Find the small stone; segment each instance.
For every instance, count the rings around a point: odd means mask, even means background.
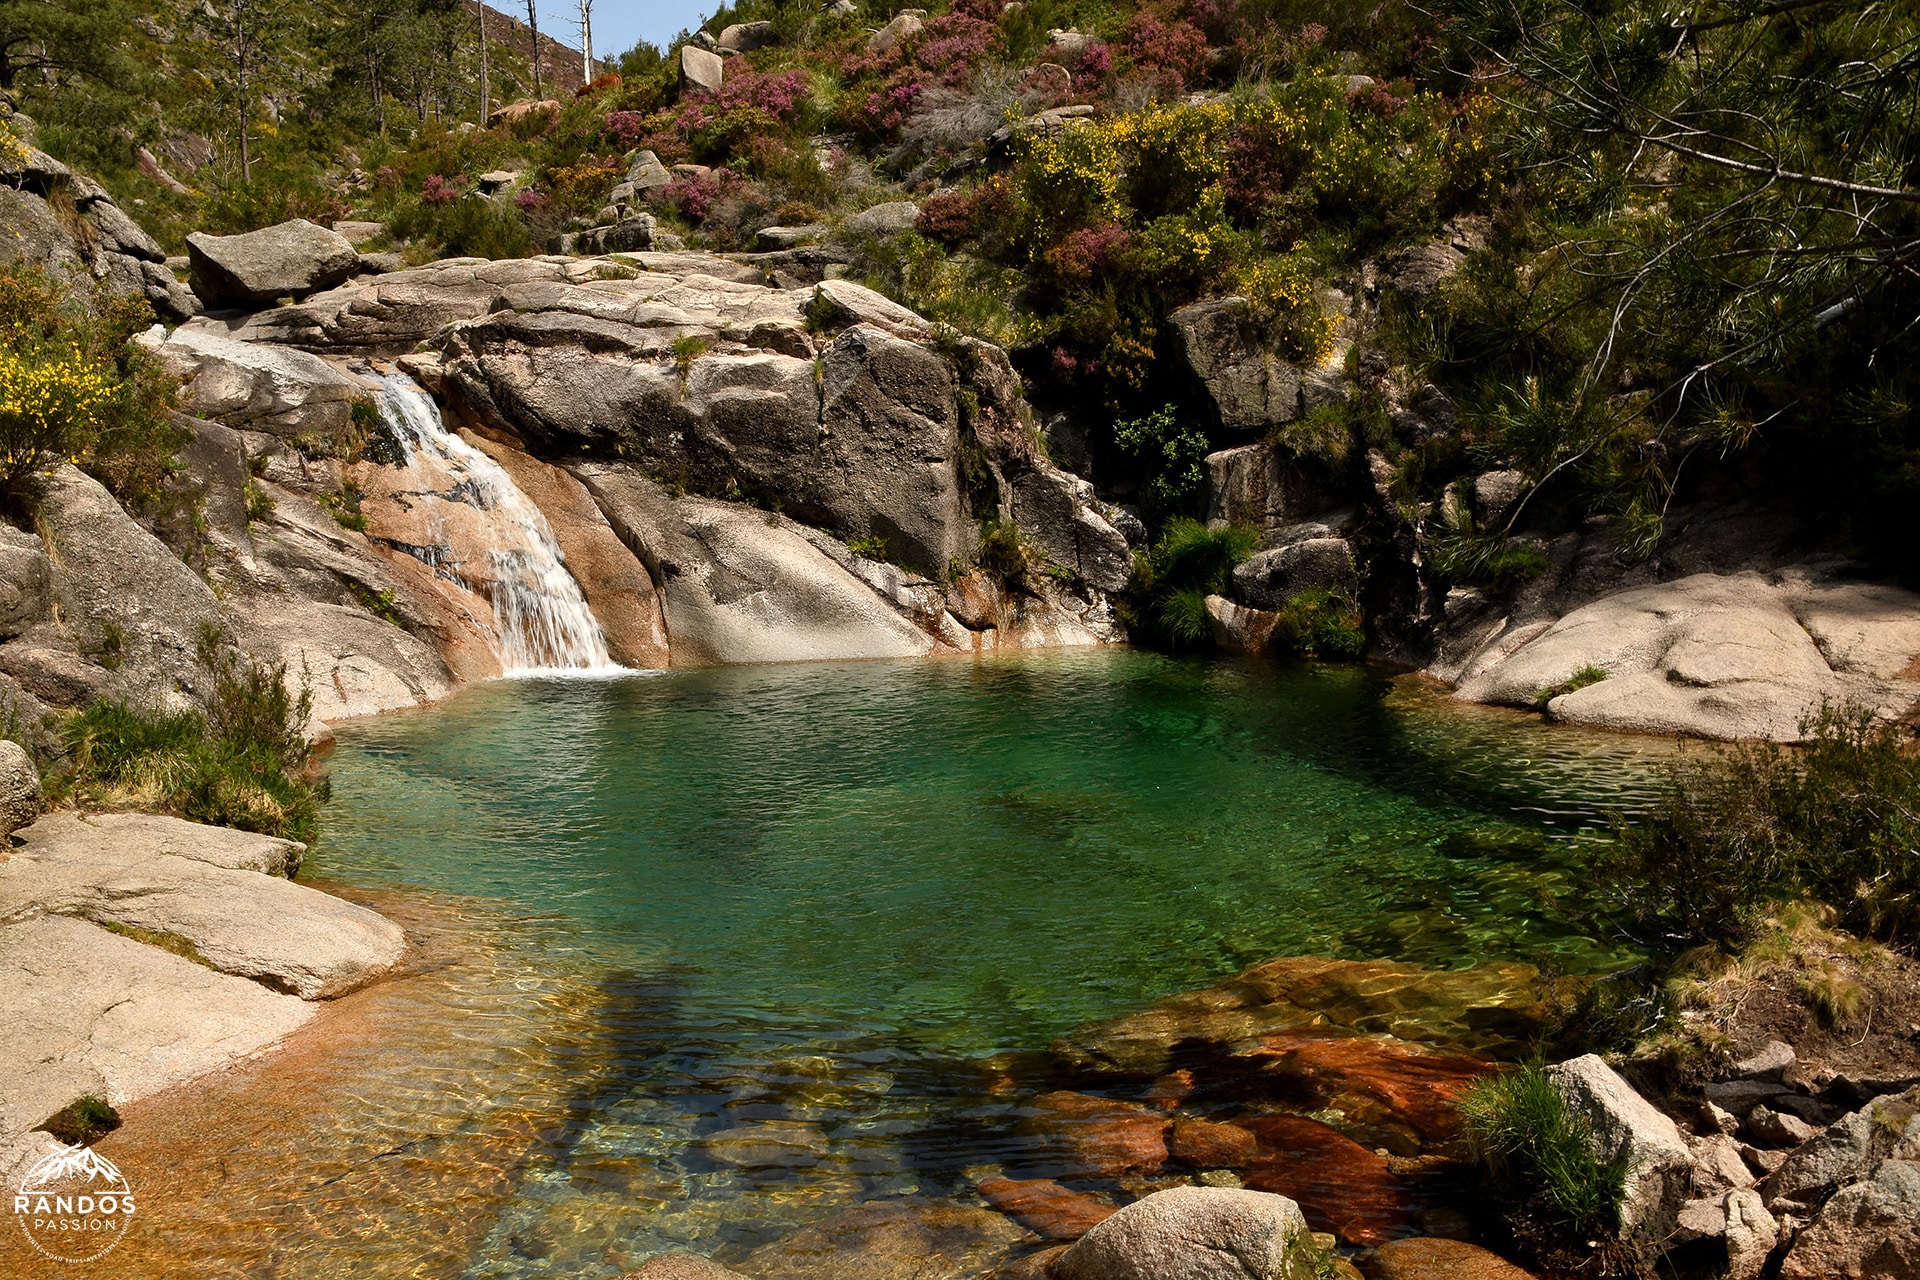
[[[1726,1134],[1715,1134],[1704,1138],[1691,1139],[1688,1144],[1695,1158],[1690,1187],[1696,1196],[1705,1197],[1722,1195],[1729,1190],[1742,1189],[1753,1185],[1754,1177],[1741,1157],[1739,1145]]]
[[[794,226],[773,226],[762,228],[756,233],[755,247],[762,251],[776,251],[790,249],[817,240],[826,233],[826,227],[821,224],[816,223]]]
[[[1746,1119],[1745,1130],[1757,1141],[1773,1147],[1787,1147],[1796,1146],[1814,1137],[1817,1131],[1810,1125],[1796,1116],[1776,1111],[1766,1106],[1756,1106]]]
[[[721,49],[732,49],[742,53],[750,53],[773,43],[773,23],[762,21],[758,22],[737,22],[721,31],[719,42]]]
[[[1738,1078],[1757,1081],[1780,1082],[1797,1060],[1796,1053],[1792,1046],[1778,1040],[1771,1040],[1755,1053],[1736,1062],[1733,1067],[1733,1074]]]
[[[1368,1275],[1374,1280],[1533,1280],[1533,1275],[1480,1246],[1454,1239],[1425,1237],[1414,1237],[1387,1242],[1374,1249],[1368,1264]]]
[[[1739,1147],[1740,1155],[1757,1177],[1764,1178],[1776,1172],[1786,1161],[1790,1153],[1786,1151],[1765,1149],[1742,1143]]]
[[[1797,1117],[1817,1129],[1824,1127],[1842,1114],[1839,1110],[1818,1099],[1803,1095],[1789,1094],[1774,1099],[1771,1106],[1777,1111]]]
[[[1175,1159],[1199,1169],[1244,1168],[1257,1158],[1259,1144],[1252,1133],[1235,1125],[1196,1118],[1176,1120],[1171,1132],[1169,1148]]]
[[[344,220],[331,223],[331,229],[357,248],[370,241],[386,234],[386,224],[378,221],[365,221]],[[166,264],[172,269],[184,269],[191,260],[178,260],[170,258]]]
[[[910,201],[894,201],[872,206],[848,219],[843,226],[844,231],[851,234],[881,237],[900,234],[913,229],[919,214],[919,205]]]
[[[1298,1205],[1285,1197],[1250,1191],[1188,1186],[1159,1191],[1123,1209],[1101,1223],[1058,1259],[1053,1269],[1057,1280],[1208,1280],[1308,1280],[1314,1272],[1310,1233]]]
[[[1704,1088],[1707,1100],[1734,1115],[1743,1117],[1756,1106],[1789,1091],[1785,1086],[1773,1082],[1745,1080],[1732,1080],[1709,1084]]]
[[[870,37],[867,44],[867,53],[876,56],[884,55],[901,42],[920,33],[924,27],[923,18],[904,11]]]

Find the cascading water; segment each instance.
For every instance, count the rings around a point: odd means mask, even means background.
[[[564,559],[546,519],[493,458],[447,429],[431,397],[403,375],[382,377],[377,405],[402,454],[402,468],[415,483],[414,493],[439,497],[428,518],[436,535],[428,545],[407,548],[441,577],[487,600],[492,610],[492,640],[505,674],[616,672],[603,635]],[[480,571],[452,553],[441,513],[451,502],[480,512],[487,563]]]

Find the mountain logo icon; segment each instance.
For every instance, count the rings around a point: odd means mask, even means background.
[[[32,1165],[20,1180],[12,1194],[14,1213],[29,1241],[40,1253],[63,1262],[89,1262],[104,1256],[122,1241],[136,1211],[135,1193],[127,1178],[111,1161],[86,1145],[61,1145]]]

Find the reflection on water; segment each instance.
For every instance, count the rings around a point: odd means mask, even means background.
[[[289,1054],[186,1100],[149,1105],[102,1148],[130,1170],[164,1169],[176,1192],[114,1258],[126,1274],[167,1274],[160,1260],[267,1275],[609,1276],[671,1246],[738,1259],[756,1245],[854,1202],[898,1195],[966,1195],[983,1170],[1034,1167],[1001,1066],[1066,1030],[1279,954],[1379,955],[1443,966],[1549,958],[1561,969],[1591,972],[1623,957],[1579,924],[1578,848],[1604,835],[1606,809],[1643,803],[1666,746],[1558,730],[1514,714],[1465,712],[1430,690],[1359,669],[1270,669],[1119,652],[970,662],[841,664],[678,673],[644,681],[493,684],[428,711],[343,728],[328,835],[309,867],[407,914],[423,945],[423,972],[345,1001]]]

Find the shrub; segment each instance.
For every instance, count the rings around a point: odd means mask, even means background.
[[[1532,1216],[1572,1238],[1605,1237],[1617,1234],[1630,1166],[1626,1154],[1606,1163],[1595,1156],[1590,1124],[1567,1106],[1540,1066],[1532,1065],[1479,1081],[1460,1103],[1465,1131],[1477,1159],[1499,1192],[1498,1201],[1509,1220]]]
[[[144,712],[118,702],[102,701],[73,716],[64,730],[72,761],[62,787],[99,805],[161,809],[196,821],[307,841],[314,839],[326,786],[297,775],[309,756],[303,732],[311,713],[311,692],[289,693],[285,667],[246,660],[217,644],[202,643],[200,656],[214,677],[206,709],[173,714]]]
[[[1009,589],[1022,589],[1026,584],[1027,575],[1032,566],[1032,552],[1018,528],[1012,523],[995,519],[983,522],[976,557],[979,566]]]
[[[19,508],[29,500],[36,476],[53,466],[70,461],[96,476],[128,506],[149,517],[167,520],[192,502],[175,486],[175,452],[190,437],[170,420],[178,389],[150,353],[130,339],[154,321],[146,300],[117,298],[103,292],[74,298],[36,267],[16,265],[0,269],[0,501]]]
[[[1336,659],[1354,659],[1363,656],[1366,646],[1364,616],[1357,602],[1344,592],[1322,588],[1302,593],[1289,599],[1279,612],[1280,617],[1274,632],[1274,644],[1281,650],[1300,656]]]
[[[535,250],[526,223],[515,208],[503,201],[475,196],[437,205],[425,201],[395,216],[389,225],[396,236],[420,242],[437,257],[468,256],[496,259],[527,257]]]
[[[1206,596],[1228,593],[1233,569],[1252,554],[1258,545],[1258,532],[1240,525],[1214,529],[1192,519],[1180,518],[1170,521],[1151,550],[1136,556],[1133,573],[1120,603],[1123,620],[1142,640],[1175,650],[1203,645],[1210,633],[1205,604]]]
[[[1141,481],[1142,493],[1150,517],[1186,511],[1206,485],[1205,459],[1211,447],[1203,430],[1183,420],[1172,404],[1140,418],[1115,422],[1113,430],[1114,445],[1132,464]]]
[[[1721,750],[1712,759],[1675,766],[1663,801],[1640,822],[1619,824],[1619,841],[1595,869],[1611,887],[1620,926],[1641,944],[1669,957],[1704,943],[1737,947],[1752,938],[1764,914],[1782,902],[1805,898],[1833,907],[1846,927],[1911,944],[1920,934],[1920,760],[1903,751],[1903,733],[1861,709],[1826,706],[1803,725],[1804,750],[1760,743]]]

